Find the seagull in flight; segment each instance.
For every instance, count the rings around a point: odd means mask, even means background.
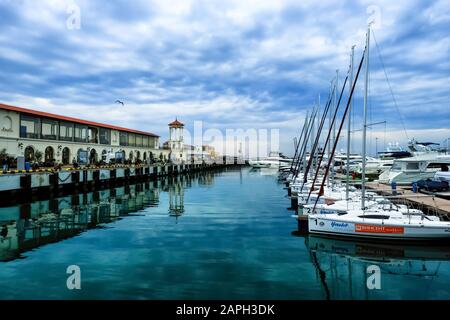
[[[122,104],[120,105],[124,106],[124,102],[120,101],[121,100],[116,100],[115,103]]]

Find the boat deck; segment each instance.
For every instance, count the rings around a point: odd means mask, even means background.
[[[448,197],[450,197],[450,193],[447,192],[443,193],[434,193],[422,191],[419,193],[414,193],[411,189],[411,187],[407,187],[397,186],[397,195],[393,195],[391,186],[377,182],[366,182],[366,188],[370,190],[375,191],[380,194],[398,202],[405,202],[413,206],[413,207],[422,209],[425,213],[436,214],[450,218],[450,200],[443,198],[444,194]]]

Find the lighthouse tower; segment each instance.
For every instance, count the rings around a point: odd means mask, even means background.
[[[186,157],[184,151],[184,124],[177,119],[169,124],[169,131],[170,135],[169,142],[169,147],[171,150],[171,160],[175,162],[179,162],[186,161]]]

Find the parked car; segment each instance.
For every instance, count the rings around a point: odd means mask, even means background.
[[[447,191],[450,189],[448,181],[444,181],[428,179],[426,180],[421,180],[416,183],[419,191],[423,189],[427,191],[435,191],[440,192]]]

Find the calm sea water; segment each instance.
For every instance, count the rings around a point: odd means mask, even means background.
[[[32,203],[28,206],[0,208],[0,299],[450,299],[450,247],[397,246],[333,240],[298,234],[296,221],[287,209],[290,203],[283,186],[271,172],[240,169],[175,178],[172,182],[168,180],[127,186],[114,189]],[[70,265],[78,265],[81,269],[81,290],[68,290],[66,269]],[[367,267],[377,265],[381,271],[381,290],[367,289]]]

